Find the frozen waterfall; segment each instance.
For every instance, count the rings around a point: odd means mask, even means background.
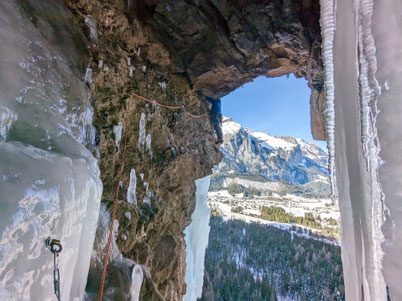
[[[210,177],[208,176],[204,178],[196,180],[196,206],[192,216],[192,223],[185,229],[186,255],[186,270],[185,281],[187,285],[187,290],[182,301],[194,301],[201,297],[203,284],[205,252],[208,244],[208,239],[210,227],[209,224],[210,211],[211,211],[206,202],[210,183]]]
[[[400,100],[402,93],[402,30],[400,25],[402,18],[402,2],[396,0],[384,1],[362,0],[321,0],[322,16],[321,20],[326,81],[328,109],[335,107],[335,135],[337,184],[342,223],[342,255],[346,295],[347,300],[402,300],[402,289],[400,285],[402,280],[400,256],[402,248],[401,178],[402,170],[402,140],[400,119],[402,115],[402,104]],[[334,104],[328,97],[329,88],[335,87]],[[333,60],[334,73],[328,64]],[[328,139],[332,139],[330,131]]]
[[[62,240],[63,250],[60,255],[61,300],[82,300],[87,278],[99,209],[102,188],[97,161],[88,149],[94,150],[95,131],[92,125],[92,110],[89,99],[89,89],[83,82],[79,71],[75,70],[77,54],[68,26],[70,14],[61,1],[34,1],[29,7],[23,2],[12,0],[0,3],[0,38],[2,42],[0,48],[0,201],[0,300],[14,301],[55,300],[53,288],[53,256],[45,246],[45,239],[49,236]],[[60,30],[64,31],[63,39],[59,39]],[[52,20],[52,25],[46,22]]]

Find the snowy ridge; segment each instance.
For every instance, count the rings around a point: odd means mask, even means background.
[[[300,138],[286,137],[280,137],[260,132],[256,132],[243,127],[239,124],[228,118],[224,118],[222,125],[224,136],[221,148],[224,158],[218,167],[218,173],[252,173],[257,175],[261,175],[272,181],[281,181],[299,185],[303,185],[314,182],[323,184],[323,187],[329,187],[328,171],[327,166],[327,154],[317,146],[306,142]]]

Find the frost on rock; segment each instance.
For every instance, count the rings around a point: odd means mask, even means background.
[[[0,37],[3,41],[0,59],[0,132],[0,202],[2,209],[0,213],[0,299],[22,301],[35,300],[54,301],[53,282],[53,256],[43,243],[48,236],[59,239],[64,247],[60,257],[61,300],[82,300],[86,284],[102,189],[97,162],[85,145],[93,143],[92,111],[89,98],[89,90],[83,81],[74,74],[66,62],[72,60],[63,55],[68,52],[75,58],[74,42],[67,36],[49,43],[25,13],[21,15],[20,1],[2,1]],[[31,2],[33,11],[50,8],[54,13],[54,25],[66,26],[69,11],[57,2]],[[38,15],[37,22],[43,26],[53,27]]]
[[[196,180],[196,206],[191,218],[192,218],[192,223],[184,230],[186,246],[186,268],[185,281],[187,285],[187,289],[183,299],[183,301],[193,301],[201,297],[203,284],[205,251],[207,247],[210,227],[209,225],[210,209],[207,205],[207,199],[210,182],[210,177],[208,176],[204,178]]]
[[[146,127],[145,129],[146,123],[146,117],[145,113],[142,113],[139,125],[139,135],[138,146],[140,151],[143,151],[144,149],[145,143]]]
[[[132,204],[136,206],[137,206],[136,191],[137,179],[135,169],[133,168],[130,173],[130,178],[129,185],[127,191],[127,199],[128,203]]]
[[[122,135],[122,130],[123,126],[121,122],[119,122],[117,126],[113,126],[113,132],[115,136],[115,145],[118,150],[119,153],[120,151],[120,142]]]

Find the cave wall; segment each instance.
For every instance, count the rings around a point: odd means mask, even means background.
[[[138,99],[133,93],[167,105],[184,106],[186,111],[199,115],[207,113],[207,107],[201,100],[202,96],[221,97],[260,75],[274,77],[292,73],[299,77],[305,77],[312,91],[311,100],[312,131],[315,139],[325,139],[323,112],[323,86],[318,1],[305,0],[257,1],[215,1],[209,0],[189,1],[134,1],[66,0],[67,5],[88,38],[89,59],[79,67],[87,73],[86,80],[91,89],[100,160],[101,179],[104,187],[102,201],[111,209],[118,180],[117,176],[120,165],[122,144],[117,148],[115,126],[123,123],[123,135],[128,130],[127,152],[122,178],[117,215],[119,230],[117,242],[123,255],[146,267],[148,276],[140,294],[143,300],[180,300],[186,289],[184,281],[185,265],[185,248],[183,230],[189,223],[194,207],[195,180],[211,173],[211,168],[220,161],[221,156],[208,118],[191,118],[182,110],[161,108]],[[127,192],[133,168],[136,175],[136,204],[127,203]],[[145,135],[151,137],[150,148],[140,143],[140,120],[145,114]],[[128,211],[132,218],[126,218]]]

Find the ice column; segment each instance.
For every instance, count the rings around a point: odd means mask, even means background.
[[[55,300],[53,289],[53,256],[43,243],[48,236],[60,239],[63,246],[60,258],[61,300],[82,300],[86,284],[102,189],[97,162],[88,149],[94,141],[93,115],[89,98],[90,91],[81,78],[72,71],[71,66],[76,66],[74,59],[79,56],[74,49],[73,34],[70,30],[70,12],[61,1],[33,1],[27,11],[20,1],[11,0],[1,2],[0,17],[0,39],[8,42],[1,45],[0,68],[0,263],[0,300],[15,300],[22,301],[35,300],[48,301]],[[34,14],[36,22],[32,23],[30,14]],[[58,35],[63,28],[63,40]],[[51,15],[52,24],[47,23]]]
[[[182,301],[194,301],[201,297],[203,284],[205,252],[208,244],[208,239],[210,227],[209,225],[210,211],[206,203],[210,182],[210,177],[208,176],[204,178],[196,180],[196,206],[192,216],[192,223],[185,229],[186,255],[186,270],[185,281],[187,285],[187,290]]]
[[[402,263],[401,259],[402,249],[402,213],[401,209],[402,193],[402,156],[402,128],[401,124],[402,108],[401,96],[402,92],[402,31],[401,22],[402,2],[398,0],[389,0],[387,1],[370,1],[368,8],[373,10],[371,30],[375,44],[376,53],[374,59],[368,61],[369,65],[376,62],[377,69],[371,69],[375,74],[376,79],[381,87],[381,92],[376,103],[378,107],[378,116],[374,115],[376,130],[381,149],[379,154],[383,163],[378,168],[378,176],[383,196],[383,203],[377,202],[374,212],[378,212],[381,206],[384,210],[384,216],[385,222],[381,228],[384,238],[381,245],[384,252],[382,269],[391,300],[402,300]],[[373,155],[379,150],[374,148]],[[378,216],[377,222],[383,217]],[[372,110],[376,109],[371,105]],[[376,144],[371,144],[372,148]]]
[[[377,105],[379,90],[376,78],[377,66],[375,42],[372,34],[373,0],[347,0],[343,1],[321,0],[322,13],[321,22],[323,37],[323,46],[326,86],[330,83],[332,90],[329,95],[327,87],[327,103],[335,96],[335,112],[335,127],[335,135],[337,183],[342,224],[342,256],[344,273],[346,300],[387,300],[387,285],[383,274],[384,268],[383,263],[384,253],[382,247],[384,236],[382,230],[384,218],[384,196],[379,175],[381,161],[379,155],[381,138],[377,133]],[[332,121],[327,123],[330,132],[334,131]],[[332,45],[326,41],[330,36],[333,41]],[[333,65],[326,63],[332,57]],[[329,132],[329,145],[331,139]],[[329,146],[330,155],[332,151]]]
[[[320,21],[322,34],[322,48],[324,68],[325,92],[326,105],[325,118],[327,138],[327,143],[329,155],[328,158],[328,163],[329,177],[331,185],[331,197],[335,199],[335,97],[334,74],[334,66],[333,49],[335,33],[335,0],[321,0],[321,17]]]

